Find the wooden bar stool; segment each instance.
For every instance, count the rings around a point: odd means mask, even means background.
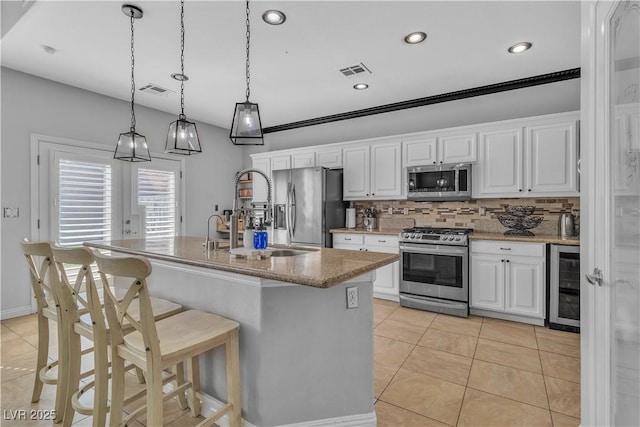
[[[105,299],[105,309],[111,332],[112,371],[111,426],[124,425],[146,412],[148,426],[161,426],[163,422],[163,400],[182,394],[188,389],[189,401],[192,416],[197,417],[201,411],[198,356],[221,345],[225,347],[227,395],[227,403],[199,425],[210,425],[228,413],[231,427],[241,427],[241,396],[239,370],[238,323],[214,314],[193,310],[185,311],[154,323],[146,278],[151,274],[152,268],[147,258],[130,256],[118,257],[105,255],[93,251],[104,284],[108,284],[108,276],[130,279],[131,283],[124,299],[119,301],[109,293]],[[119,419],[123,409],[124,383],[124,364],[126,360],[143,369],[147,383],[147,405],[134,411],[125,420]],[[170,393],[163,395],[161,374],[164,369],[180,364],[186,360],[188,369],[188,382],[178,382]],[[131,316],[133,305],[138,305],[140,317],[139,321]],[[123,331],[127,321],[136,329],[127,335]]]
[[[60,341],[67,350],[69,367],[64,369],[69,381],[61,385],[66,395],[63,422],[63,426],[71,426],[75,411],[85,415],[93,415],[93,426],[105,426],[108,409],[108,392],[109,364],[108,355],[109,331],[103,311],[99,290],[96,285],[91,267],[94,261],[93,254],[88,248],[81,247],[69,248],[56,247],[52,245],[51,250],[55,263],[57,280],[53,280],[53,290],[59,305],[59,321],[64,332]],[[167,300],[150,297],[153,319],[158,320],[177,314],[182,310],[182,306]],[[93,341],[94,371],[86,373],[81,373],[81,336]],[[80,403],[80,397],[92,388],[94,392],[93,407],[86,407]],[[80,379],[94,373],[94,380],[84,385],[80,385]],[[70,281],[66,271],[70,268],[77,271],[74,282]],[[131,325],[125,324],[124,334],[134,330]],[[138,321],[140,312],[132,312],[132,317]],[[117,299],[121,299],[119,291]],[[112,288],[109,293],[115,293]]]
[[[59,386],[62,382],[57,380],[66,378],[66,373],[61,371],[60,366],[56,376],[50,371],[60,364],[60,359],[48,364],[49,350],[49,320],[56,322],[58,327],[58,336],[63,335],[59,321],[58,309],[51,284],[53,276],[53,258],[49,243],[45,242],[29,242],[26,238],[21,244],[29,269],[32,288],[37,305],[38,339],[37,359],[32,397],[32,402],[39,401],[42,390],[44,384],[56,385],[56,401],[55,405],[56,413],[54,423],[58,423],[62,420],[64,403],[66,396],[65,392],[60,390]],[[61,358],[66,357],[66,353],[60,345],[58,349]]]

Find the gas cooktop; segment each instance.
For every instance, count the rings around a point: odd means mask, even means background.
[[[403,230],[400,236],[402,242],[420,243],[427,244],[439,244],[465,246],[468,244],[468,239],[467,235],[471,233],[474,229],[464,228],[448,228],[426,227],[414,227]]]

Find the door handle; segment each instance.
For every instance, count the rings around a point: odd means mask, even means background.
[[[587,280],[590,284],[595,286],[597,284],[598,286],[602,286],[603,279],[602,272],[599,268],[594,268],[593,274],[586,274],[586,278]]]

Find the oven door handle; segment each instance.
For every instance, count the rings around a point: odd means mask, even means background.
[[[409,252],[428,254],[441,255],[463,255],[467,254],[467,247],[452,247],[444,245],[436,245],[438,246],[431,245],[409,244],[400,244],[400,251]]]

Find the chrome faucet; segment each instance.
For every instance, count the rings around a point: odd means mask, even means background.
[[[235,248],[239,247],[239,235],[238,226],[239,214],[244,211],[251,211],[264,210],[264,225],[270,225],[272,218],[272,185],[271,180],[264,171],[253,168],[247,168],[236,173],[234,189],[234,196],[232,214],[230,218],[230,248]],[[241,177],[250,172],[256,173],[263,176],[267,183],[267,203],[265,208],[239,209],[238,204],[238,186]]]
[[[207,221],[207,230],[206,239],[204,244],[205,248],[205,251],[208,251],[212,249],[217,250],[216,249],[215,241],[212,241],[211,242],[210,235],[210,221],[213,217],[217,217],[224,225],[224,221],[220,215],[216,214],[211,214],[213,215],[210,215]],[[214,243],[213,248],[210,247],[210,246],[212,242]]]

